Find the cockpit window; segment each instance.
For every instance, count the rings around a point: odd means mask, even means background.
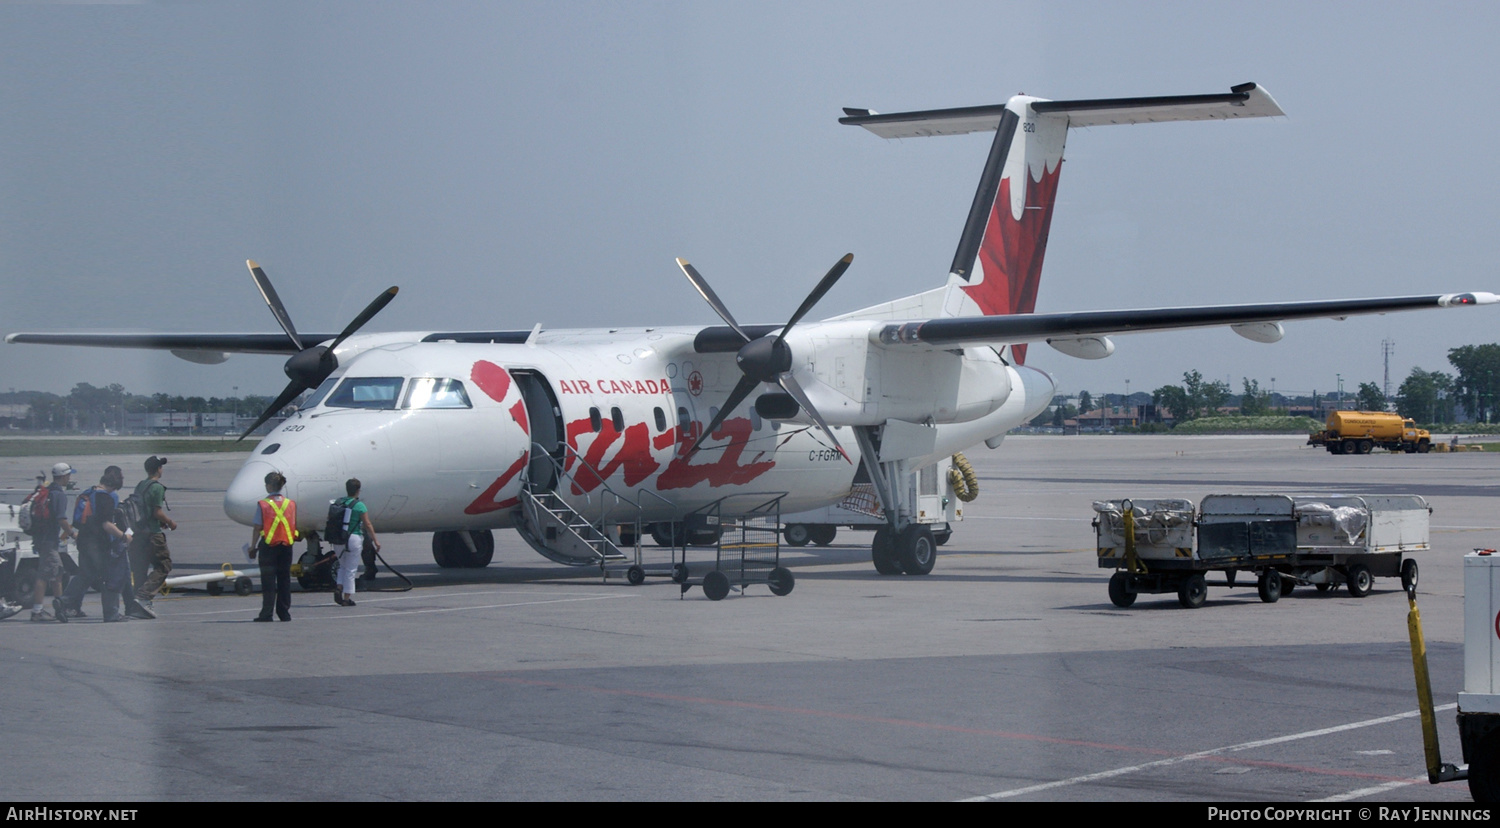
[[[325,403],[328,407],[372,409],[395,409],[403,378],[397,377],[349,377],[344,379],[334,392],[328,397]]]
[[[456,409],[472,408],[472,404],[461,382],[455,379],[445,378],[424,378],[414,378],[408,388],[402,407],[412,409],[429,409],[433,408]]]
[[[322,382],[304,401],[299,407],[299,410],[309,410],[317,406],[332,390],[337,385],[341,378],[330,377]]]

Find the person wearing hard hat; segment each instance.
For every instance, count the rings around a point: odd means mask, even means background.
[[[63,571],[60,549],[61,538],[76,538],[78,534],[67,518],[67,496],[64,491],[75,471],[68,462],[58,462],[52,468],[52,483],[44,490],[36,494],[30,504],[32,521],[31,531],[33,548],[38,560],[37,573],[33,596],[32,622],[67,622],[67,614],[57,616],[45,609],[43,603],[49,582],[55,597],[61,598],[63,594],[62,575]]]

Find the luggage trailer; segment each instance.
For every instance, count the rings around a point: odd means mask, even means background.
[[[1195,609],[1206,601],[1208,571],[1224,573],[1223,586],[1233,587],[1240,571],[1255,575],[1260,600],[1272,604],[1297,585],[1311,585],[1323,593],[1343,585],[1354,598],[1369,594],[1376,577],[1400,577],[1406,590],[1417,585],[1418,564],[1406,554],[1429,549],[1430,506],[1418,495],[1209,495],[1197,506],[1185,499],[1131,499],[1094,502],[1098,566],[1116,570],[1109,582],[1109,596],[1116,607],[1131,607],[1139,594],[1177,593],[1181,606]]]

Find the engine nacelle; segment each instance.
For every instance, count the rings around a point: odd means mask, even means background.
[[[871,341],[871,332],[879,326],[865,319],[838,323],[826,323],[801,331],[794,328],[788,339],[794,358],[792,369],[810,399],[830,425],[876,425],[889,420],[943,424],[967,422],[984,417],[999,408],[1011,394],[1011,375],[995,351],[987,347],[941,350],[902,346],[886,347]]]

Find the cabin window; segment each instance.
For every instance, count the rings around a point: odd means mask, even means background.
[[[658,406],[654,410],[654,415],[657,432],[665,432],[667,428],[667,423],[665,414],[662,408]]]
[[[597,433],[602,431],[602,418],[600,410],[596,407],[591,407],[589,410],[591,427],[593,432]]]
[[[412,409],[426,409],[430,408],[449,409],[463,409],[472,408],[472,404],[461,381],[448,378],[415,378],[408,387],[402,407]]]
[[[678,421],[679,427],[684,434],[688,433],[692,422],[691,417],[686,407],[678,407]]]
[[[625,429],[625,422],[623,414],[619,407],[611,407],[611,421],[614,428],[617,433],[623,433]]]
[[[347,377],[326,400],[326,405],[334,408],[395,409],[404,379],[399,377]]]

